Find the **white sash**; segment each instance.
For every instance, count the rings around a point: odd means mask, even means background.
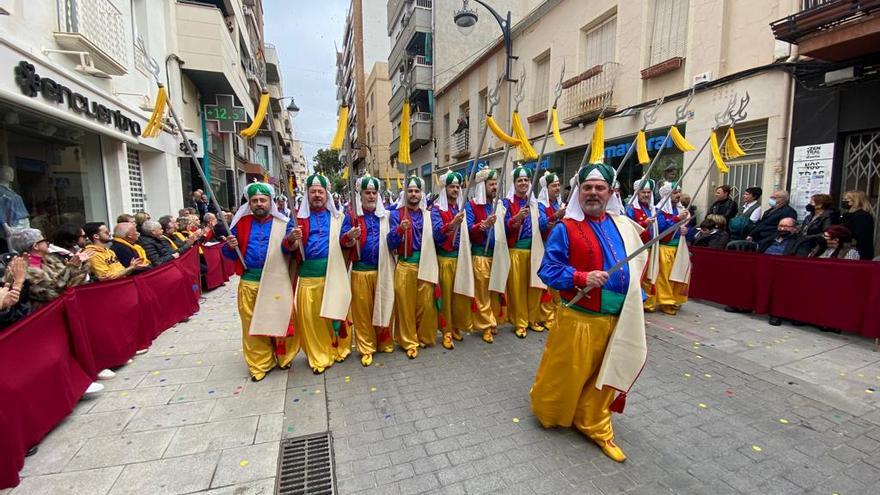
[[[433,237],[431,217],[430,212],[426,209],[421,209],[423,221],[420,258],[418,274],[418,279],[427,282],[435,284],[439,283],[439,271],[436,250]]]
[[[334,320],[345,321],[347,318],[351,301],[351,289],[346,266],[340,244],[340,235],[342,220],[342,215],[335,216],[331,214],[330,221],[330,227],[327,269],[325,277],[325,283],[320,312],[320,317]]]
[[[463,220],[458,229],[459,233],[459,249],[454,281],[453,292],[471,298],[475,297],[474,279],[473,272],[473,264],[471,252],[471,245],[469,237],[469,232],[466,220]]]
[[[374,296],[374,306],[372,318],[372,325],[385,328],[390,326],[394,301],[394,279],[395,261],[387,245],[387,235],[389,231],[389,219],[387,214],[379,218],[379,244],[378,267],[378,278]]]
[[[282,337],[286,336],[294,303],[292,285],[288,270],[288,260],[281,250],[280,246],[286,233],[286,222],[277,218],[273,218],[264,266],[262,271],[259,288],[248,333],[255,336],[263,336]]]
[[[504,222],[506,211],[502,201],[498,201],[495,212],[496,220],[493,227],[494,237],[494,246],[492,267],[490,273],[489,290],[498,293],[502,294],[506,292],[507,281],[511,265],[510,255],[507,244]]]
[[[530,275],[530,287],[545,290],[547,287],[539,277],[538,272],[542,260],[544,255],[544,250],[543,239],[541,235],[540,229],[538,208],[542,207],[538,204],[534,204],[530,203],[530,215],[532,235],[531,236],[530,263],[531,272]]]

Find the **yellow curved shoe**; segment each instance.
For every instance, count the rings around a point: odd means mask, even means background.
[[[410,359],[415,359],[418,355],[418,350],[417,348],[413,348],[406,351],[407,357]]]
[[[324,367],[313,367],[312,369],[314,374],[318,375],[324,373],[325,369]]]
[[[395,347],[391,346],[389,347],[388,347],[380,349],[380,352],[385,353],[392,353],[394,352],[394,348]]]
[[[675,307],[661,306],[660,311],[665,314],[668,315],[673,316],[677,315],[677,310]]]
[[[459,341],[459,342],[463,340],[463,337],[460,329],[453,329],[452,332],[452,338],[457,341]]]
[[[605,455],[611,459],[617,462],[621,463],[626,460],[626,456],[620,448],[612,439],[603,441],[595,440],[594,441],[600,448]]]
[[[442,345],[445,349],[450,350],[454,349],[454,345],[452,340],[453,338],[452,334],[444,334],[442,342]]]
[[[543,324],[539,323],[534,323],[530,325],[530,329],[535,332],[543,332],[547,329],[546,328]]]
[[[361,358],[361,362],[364,367],[367,367],[371,365],[373,361],[373,358],[371,354],[363,354]]]
[[[494,342],[493,334],[492,334],[491,330],[487,330],[483,332],[482,339],[485,342],[490,344]]]
[[[515,335],[519,338],[523,339],[526,338],[527,333],[525,328],[517,328],[515,331]]]
[[[492,335],[497,335],[498,333],[497,327],[492,327],[491,330]]]

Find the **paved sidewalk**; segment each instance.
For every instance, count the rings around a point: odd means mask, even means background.
[[[542,430],[529,411],[528,394],[546,336],[533,333],[521,341],[505,330],[490,346],[473,334],[451,351],[426,349],[412,362],[401,352],[377,355],[373,366],[363,369],[356,356],[318,376],[312,375],[300,354],[291,373],[273,372],[262,383],[250,383],[242,361],[234,282],[211,293],[197,316],[160,336],[149,352],[123,368],[99,397],[82,400],[76,411],[45,439],[36,455],[26,460],[21,486],[0,495],[63,493],[89,494],[162,493],[272,494],[280,439],[329,430],[333,433],[338,493],[767,493],[872,493],[880,479],[880,389],[880,356],[866,339],[826,334],[810,327],[771,327],[759,317],[724,313],[718,307],[692,302],[676,318],[653,314],[648,318],[649,362],[628,400],[626,413],[614,417],[617,438],[630,460],[616,465],[574,430]]]

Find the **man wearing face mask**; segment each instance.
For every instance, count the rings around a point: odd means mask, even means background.
[[[561,301],[557,315],[557,326],[549,335],[530,395],[532,411],[544,427],[575,427],[598,445],[604,454],[616,462],[622,462],[627,458],[614,441],[610,412],[623,412],[626,395],[641,371],[647,355],[640,275],[645,267],[647,253],[641,253],[616,272],[609,274],[609,269],[641,246],[640,227],[626,216],[608,215],[605,210],[610,197],[614,170],[605,164],[591,164],[578,171],[578,189],[574,192],[563,221],[555,226],[548,240],[538,275],[550,286],[560,291]],[[588,294],[569,307],[579,290],[587,290]]]
[[[765,211],[746,239],[759,244],[767,238],[772,238],[776,233],[778,224],[782,219],[787,218],[793,219],[796,223],[797,217],[797,213],[789,204],[789,193],[783,190],[777,190],[771,194],[768,200],[769,209]]]
[[[758,251],[761,253],[771,255],[784,255],[788,256],[795,255],[799,241],[798,234],[798,229],[793,218],[783,218],[778,223],[776,232],[774,236],[768,237],[759,244]]]

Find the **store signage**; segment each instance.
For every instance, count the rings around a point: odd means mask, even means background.
[[[192,149],[195,153],[198,153],[198,146],[196,142],[190,139],[189,143]],[[179,149],[180,151],[188,154],[188,152],[187,147],[185,142],[181,142],[180,144],[179,142]]]
[[[826,143],[794,147],[793,160],[791,206],[798,212],[799,218],[803,218],[807,215],[806,207],[809,203],[812,196],[816,194],[826,194],[830,193],[832,169],[834,154],[834,143]]]
[[[666,140],[667,129],[655,131],[648,134],[646,141],[646,145],[649,155],[655,154],[659,150],[664,147],[664,139],[665,141],[665,148],[671,148],[673,144],[671,139]],[[632,138],[629,137],[624,140],[613,141],[605,144],[605,156],[610,159],[617,158],[623,158],[632,146]]]
[[[244,107],[235,106],[233,95],[223,94],[216,96],[215,105],[204,105],[204,110],[205,120],[217,122],[218,131],[222,133],[236,133],[236,123],[243,123],[247,122],[247,116]]]
[[[128,132],[135,137],[140,136],[142,129],[138,122],[125,115],[119,110],[113,110],[97,102],[91,101],[82,94],[49,78],[39,76],[34,65],[22,60],[15,68],[15,80],[24,95],[35,98],[39,95],[48,100],[60,104],[66,103],[69,109],[76,113],[105,124],[113,124],[119,131]]]

